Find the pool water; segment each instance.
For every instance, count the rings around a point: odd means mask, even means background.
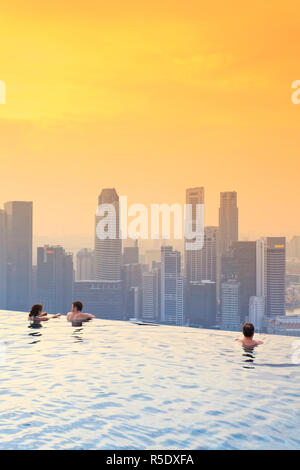
[[[300,444],[300,419],[299,404],[300,366],[292,359],[293,345],[297,338],[268,335],[265,343],[252,352],[246,352],[233,340],[237,333],[167,326],[136,325],[131,323],[96,319],[79,327],[72,327],[63,317],[49,321],[41,328],[29,328],[26,313],[0,312],[0,449],[273,449],[297,449]]]

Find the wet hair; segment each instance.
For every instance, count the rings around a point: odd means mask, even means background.
[[[41,304],[34,304],[31,309],[30,314],[29,312],[29,317],[34,317],[38,316],[41,311],[42,313],[43,307]]]
[[[76,310],[82,311],[83,307],[83,306],[82,302],[78,301],[76,301],[72,303],[73,307],[75,307],[78,309]]]
[[[242,330],[244,336],[247,337],[252,337],[254,334],[254,325],[251,323],[248,322],[244,324]]]

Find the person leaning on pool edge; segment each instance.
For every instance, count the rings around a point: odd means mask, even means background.
[[[82,302],[78,301],[76,301],[72,303],[72,311],[67,314],[67,320],[71,322],[76,326],[82,323],[90,320],[94,318],[95,318],[95,316],[91,314],[87,313],[82,313],[83,306]]]
[[[50,316],[49,317],[47,312],[43,312],[43,306],[40,304],[34,304],[32,307],[28,317],[28,319],[31,323],[36,325],[41,323],[41,322],[50,320],[52,318],[57,318],[61,316],[61,314],[60,313]]]

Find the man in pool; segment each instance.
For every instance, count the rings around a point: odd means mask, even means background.
[[[248,322],[243,325],[242,331],[243,333],[243,338],[236,338],[235,341],[237,341],[241,342],[243,346],[252,348],[253,347],[263,344],[262,340],[256,341],[253,339],[255,328],[254,330],[254,325]]]
[[[82,313],[83,306],[82,302],[78,301],[76,301],[72,303],[72,311],[67,314],[67,320],[71,322],[72,322],[72,326],[81,326],[82,322],[86,322],[96,317],[95,316],[91,314],[87,313]]]

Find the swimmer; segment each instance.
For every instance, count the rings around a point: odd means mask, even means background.
[[[91,314],[87,313],[82,313],[83,306],[82,302],[78,301],[76,301],[72,303],[72,311],[67,314],[67,320],[71,322],[73,327],[74,326],[81,326],[82,322],[86,322],[94,318],[95,318],[95,316]]]
[[[235,341],[237,341],[241,342],[244,347],[246,347],[251,348],[259,345],[264,343],[265,342],[261,340],[257,341],[253,340],[254,332],[254,326],[253,324],[248,322],[244,324],[242,330],[243,334],[243,338],[235,338]],[[265,337],[262,338],[265,339]]]
[[[61,314],[60,313],[50,316],[49,316],[47,312],[43,312],[43,306],[40,304],[34,304],[32,307],[28,317],[28,319],[31,323],[36,325],[41,323],[41,322],[50,320],[52,318],[57,318],[61,316]]]

